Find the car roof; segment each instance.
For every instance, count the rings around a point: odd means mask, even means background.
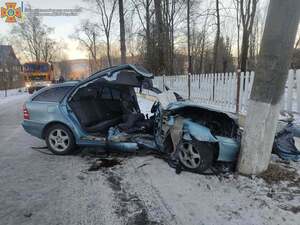
[[[53,86],[57,86],[55,87],[60,86],[73,86],[77,85],[80,81],[81,80],[78,80],[74,81],[76,80],[72,80],[70,81],[66,81],[62,83],[58,83],[51,86],[52,87]]]
[[[106,68],[102,70],[100,70],[89,76],[86,80],[94,79],[96,77],[100,77],[108,74],[109,73],[113,73],[117,72],[121,70],[126,70],[126,69],[135,71],[138,74],[144,77],[149,78],[153,78],[154,75],[148,71],[143,67],[139,65],[127,64],[122,64],[120,65],[114,66]]]
[[[31,95],[29,99],[31,100],[37,96],[38,95],[47,90],[48,90],[59,87],[74,87],[80,82],[78,81],[67,81],[63,83],[53,84],[51,86],[47,87],[45,87],[39,90],[33,94]]]

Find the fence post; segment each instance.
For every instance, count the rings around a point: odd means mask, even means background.
[[[163,84],[162,87],[163,85],[162,90],[163,92],[165,88],[165,74],[163,74],[163,75],[162,79],[163,77],[163,82],[162,82]]]
[[[239,114],[239,110],[240,98],[240,78],[241,70],[239,69],[237,69],[237,74],[236,72],[237,77],[237,81],[236,86],[237,84],[236,95],[236,113]]]

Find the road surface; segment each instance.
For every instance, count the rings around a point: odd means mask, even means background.
[[[261,179],[251,179],[233,175],[228,178],[219,178],[215,176],[205,176],[183,172],[179,176],[163,161],[152,156],[116,156],[122,163],[111,168],[103,168],[98,171],[88,172],[87,170],[96,157],[82,157],[80,153],[72,156],[53,156],[46,150],[34,151],[31,147],[45,146],[43,142],[25,133],[20,125],[22,118],[22,105],[27,96],[20,96],[0,105],[0,224],[7,225],[91,225],[111,225],[124,224],[133,225],[156,224],[200,224],[295,224],[299,224],[299,215],[278,206],[295,201],[299,203],[299,198],[276,201],[268,197],[264,188],[268,188]]]

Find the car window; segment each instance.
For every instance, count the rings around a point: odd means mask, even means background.
[[[106,87],[104,87],[100,89],[99,93],[99,97],[102,99],[116,100],[120,100],[121,98],[121,94],[120,90],[112,88]]]
[[[63,87],[58,87],[49,89],[41,93],[34,98],[33,101],[37,101],[52,102],[58,102],[62,100],[65,95],[71,88],[71,86],[65,86]]]
[[[110,99],[111,101],[112,97],[112,96],[110,88],[106,87],[104,87],[100,90],[99,94],[100,92],[100,98],[103,99]]]
[[[111,89],[113,100],[120,100],[121,96],[121,92],[119,90],[115,89]]]

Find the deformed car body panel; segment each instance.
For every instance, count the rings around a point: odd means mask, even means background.
[[[177,102],[172,102],[167,106],[165,110],[171,111],[175,111],[181,109],[187,108],[188,107],[192,107],[198,109],[203,109],[207,110],[211,112],[214,112],[222,114],[227,116],[230,118],[237,124],[238,118],[235,114],[227,112],[224,112],[217,109],[215,109],[208,107],[196,104],[194,102],[188,101],[175,101]]]
[[[158,105],[156,111],[156,116],[161,117],[161,120],[157,119],[157,121],[162,124],[157,126],[158,131],[156,133],[166,135],[162,138],[161,135],[156,135],[157,142],[161,150],[165,149],[164,142],[170,132],[173,143],[173,150],[176,149],[176,144],[178,144],[178,137],[182,135],[182,139],[189,141],[193,138],[198,141],[201,142],[211,143],[217,146],[217,156],[216,160],[220,161],[229,162],[235,161],[237,158],[240,146],[240,138],[237,132],[238,125],[236,124],[237,118],[230,114],[224,113],[220,111],[205,107],[200,106],[188,101],[182,102],[171,102],[170,104],[166,105],[164,110],[162,105]],[[195,110],[193,113],[201,109],[201,114],[206,113],[210,115],[214,113],[219,117],[229,121],[232,125],[232,130],[235,132],[225,132],[232,134],[230,137],[212,134],[211,129],[206,126],[198,121],[193,120],[192,117],[185,112],[192,109]],[[178,134],[174,134],[173,126],[176,126],[177,120],[182,120],[182,131],[175,129]]]
[[[220,161],[227,162],[231,162],[236,160],[237,159],[240,148],[240,142],[235,139],[225,137],[217,136],[216,136],[219,146],[219,152],[217,160]]]
[[[210,129],[206,127],[194,122],[189,119],[187,119],[184,121],[184,125],[183,130],[185,135],[187,132],[196,139],[201,142],[218,142],[218,140],[211,134]]]
[[[218,156],[217,161],[231,162],[236,160],[239,150],[239,142],[232,138],[225,137],[219,136],[213,136],[208,128],[206,127],[191,121],[187,119],[184,123],[184,134],[186,134],[182,137],[187,140],[187,134],[191,135],[193,137],[197,140],[201,142],[205,142],[216,143],[218,144]]]

